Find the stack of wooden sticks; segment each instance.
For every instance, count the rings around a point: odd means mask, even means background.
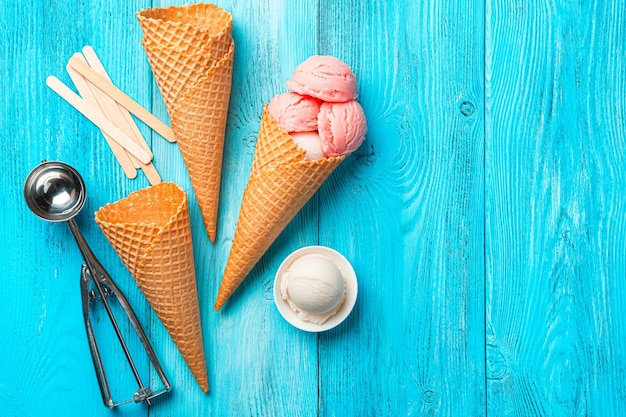
[[[69,75],[78,90],[79,95],[54,76],[49,76],[45,82],[48,86],[100,129],[127,177],[136,178],[138,169],[142,170],[152,186],[162,181],[152,162],[153,155],[132,116],[134,115],[168,141],[175,142],[173,130],[113,84],[100,60],[91,46],[85,46],[82,51],[75,54],[70,58],[66,67]]]

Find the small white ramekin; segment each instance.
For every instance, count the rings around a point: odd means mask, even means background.
[[[274,300],[278,310],[285,320],[298,329],[309,332],[320,332],[329,330],[337,326],[344,321],[351,312],[355,304],[358,292],[358,284],[355,271],[349,261],[341,254],[335,250],[324,246],[308,246],[297,250],[290,254],[281,264],[276,274],[274,282]],[[346,298],[337,313],[322,324],[313,323],[301,320],[292,309],[286,300],[282,299],[281,288],[281,281],[283,275],[299,257],[310,254],[320,254],[324,255],[332,261],[338,268],[341,272],[344,278],[346,286]]]

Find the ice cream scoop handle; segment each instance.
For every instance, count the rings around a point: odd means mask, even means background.
[[[170,389],[171,385],[165,376],[153,350],[135,314],[123,293],[118,288],[111,278],[92,252],[74,220],[70,218],[67,222],[86,263],[82,273],[83,279],[87,281],[85,285],[81,280],[81,293],[83,300],[83,311],[89,344],[104,402],[107,407],[115,406],[108,389],[108,385],[91,326],[87,305],[87,312],[85,312],[85,303],[89,302],[88,286],[89,281],[93,280],[115,332],[139,387],[134,396],[134,402],[140,402],[144,401],[149,405],[150,399]],[[114,296],[118,301],[138,336],[164,387],[160,393],[153,393],[148,386],[144,385],[138,372],[107,300],[107,296]]]
[[[81,290],[82,307],[85,326],[90,352],[94,366],[104,405],[112,409],[115,405],[113,401],[101,358],[96,342],[92,324],[89,315],[89,282],[91,281],[91,277],[85,264],[83,264],[81,272],[80,286]]]
[[[130,353],[108,303],[105,292],[102,288],[102,283],[106,282],[108,286],[114,289],[115,293],[119,292],[107,273],[96,258],[86,242],[74,220],[70,219],[68,224],[73,235],[85,260],[89,271],[94,280],[96,287],[105,307],[108,316],[112,324],[118,339],[122,347],[127,360],[132,370],[134,376],[141,389],[144,387],[143,383],[130,354]]]

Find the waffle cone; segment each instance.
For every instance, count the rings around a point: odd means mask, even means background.
[[[210,68],[216,65],[224,65],[232,70],[232,56],[230,63],[225,62],[224,58],[234,46],[230,35],[220,34],[220,36],[212,38],[210,42],[203,45],[202,49],[196,50],[187,50],[155,43],[146,38],[142,39],[142,43],[159,89],[161,93],[169,114],[175,107],[176,99],[189,88],[195,85],[197,81],[205,75]]]
[[[175,47],[183,50],[200,51],[211,38],[225,32],[229,37],[232,33],[232,16],[224,10],[212,4],[201,3],[184,6],[172,6],[165,8],[149,8],[138,12],[137,17],[143,31],[145,38],[158,45]]]
[[[172,128],[189,174],[196,198],[199,204],[206,230],[212,243],[216,237],[218,208],[224,141],[231,85],[233,46],[219,63],[208,70],[205,75],[201,78],[179,98],[177,104],[170,114],[171,118]]]
[[[145,9],[137,15],[144,34],[142,43],[171,119],[172,128],[185,162],[210,240],[215,243],[224,138],[231,87],[234,50],[232,35],[232,15],[212,4],[201,3],[187,6]]]
[[[270,117],[264,109],[250,177],[244,194],[233,243],[222,280],[215,305],[215,310],[219,310],[241,283],[283,230],[320,187],[325,180],[342,161],[346,157],[326,158],[310,162],[304,158],[305,152],[297,148],[291,136]]]
[[[208,379],[205,360],[193,255],[189,215],[186,195],[182,189],[173,183],[164,182],[130,194],[127,198],[103,207],[95,213],[95,220],[135,279],[139,287],[169,333],[177,346],[202,390],[208,393]]]

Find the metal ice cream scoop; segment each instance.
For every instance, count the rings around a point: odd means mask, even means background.
[[[30,210],[39,217],[50,222],[67,222],[85,261],[81,271],[80,285],[84,319],[89,346],[104,404],[110,408],[132,401],[150,404],[150,400],[158,395],[168,391],[171,387],[135,314],[123,293],[118,288],[92,252],[74,220],[85,204],[86,198],[85,182],[74,168],[64,162],[48,162],[44,161],[30,172],[24,184],[24,198]],[[139,387],[131,400],[116,402],[112,398],[89,315],[90,304],[101,299]],[[107,298],[115,297],[127,316],[164,387],[155,393],[148,386],[143,384],[111,309]],[[95,292],[89,288],[92,281],[95,287]]]

